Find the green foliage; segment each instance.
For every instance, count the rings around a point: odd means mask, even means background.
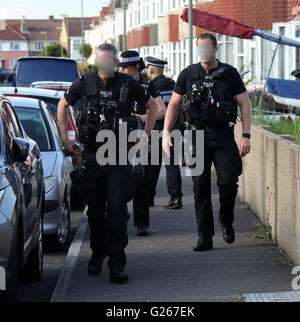
[[[52,44],[45,47],[40,54],[40,56],[44,56],[61,57],[67,57],[68,55],[68,53],[66,49],[59,44]]]
[[[90,44],[89,44],[86,43],[81,45],[79,50],[81,55],[86,59],[88,59],[92,54],[92,48]]]
[[[300,145],[300,119],[296,119],[296,121],[293,121],[289,119],[279,118],[281,119],[277,119],[276,120],[275,115],[266,115],[262,112],[255,115],[254,114],[253,123],[256,125],[266,125],[269,127],[268,130],[274,133],[279,135],[283,135],[286,134],[291,136],[292,137],[292,141],[297,144]]]
[[[84,71],[89,67],[87,66],[91,66],[92,67],[92,71],[94,72],[96,71],[97,73],[97,66],[93,64],[80,64],[79,63],[78,68],[81,74],[85,72]]]

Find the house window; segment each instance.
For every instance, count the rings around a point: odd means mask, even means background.
[[[15,68],[16,62],[16,60],[10,60],[9,63],[10,69],[11,69]]]
[[[73,50],[75,51],[79,51],[81,43],[81,41],[79,40],[74,40],[73,43]]]
[[[35,51],[42,51],[44,47],[44,43],[42,42],[36,42],[35,45]]]
[[[19,43],[17,43],[11,42],[10,45],[10,50],[15,51],[16,51],[20,50],[20,46]]]

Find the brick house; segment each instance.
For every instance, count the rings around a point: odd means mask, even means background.
[[[180,19],[181,11],[188,6],[188,0],[128,0],[127,17],[127,25],[128,47],[139,51],[142,56],[153,55],[158,56],[162,59],[167,59],[169,63],[167,72],[172,76],[176,77],[182,69],[189,64],[188,57],[189,40],[188,25]],[[267,30],[296,39],[300,37],[300,0],[235,0],[231,1],[225,0],[194,0],[194,8],[228,17],[248,25]],[[246,80],[258,83],[265,79],[269,68],[272,55],[276,45],[257,36],[252,40],[244,40],[217,34],[219,45],[219,59],[233,65],[240,71],[251,71],[246,75]],[[300,52],[297,48],[281,46],[272,72],[272,76],[289,79],[292,70],[300,67]],[[116,16],[112,1],[110,9],[106,9],[107,13],[106,20],[110,21],[113,26]],[[194,27],[194,41],[193,62],[198,61],[195,40],[198,34],[204,31],[199,28]],[[116,43],[117,39],[107,38],[100,24],[97,30],[102,36],[101,40]],[[123,33],[123,22],[113,27],[116,28],[115,34]]]
[[[61,19],[56,19],[52,16],[49,16],[49,19],[45,19],[41,20],[37,19],[31,20],[24,18],[17,20],[6,20],[4,26],[0,31],[0,63],[7,68],[13,68],[16,60],[20,57],[25,56],[35,56],[40,54],[44,47],[50,44],[59,43],[61,25],[62,21]]]
[[[82,34],[81,17],[64,17],[59,38],[62,45],[64,47],[68,50],[69,57],[75,60],[79,63],[83,63],[83,59],[79,49],[82,43]],[[84,32],[96,26],[98,18],[90,17],[84,17],[83,24],[83,28]]]

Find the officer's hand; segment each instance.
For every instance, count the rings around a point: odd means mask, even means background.
[[[171,139],[169,131],[164,130],[163,135],[163,148],[164,152],[168,155],[169,158],[171,158],[170,151],[170,147],[173,146],[172,139]]]
[[[73,154],[77,156],[81,156],[82,155],[80,149],[75,143],[75,142],[69,140],[65,140],[64,139],[63,144],[68,151]]]
[[[246,155],[250,153],[251,147],[251,143],[250,139],[242,137],[240,140],[239,147],[240,155],[242,158],[246,156]]]

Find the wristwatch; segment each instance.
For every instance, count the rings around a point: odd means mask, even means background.
[[[242,137],[245,138],[251,139],[249,138],[251,138],[251,134],[249,133],[243,133]]]

